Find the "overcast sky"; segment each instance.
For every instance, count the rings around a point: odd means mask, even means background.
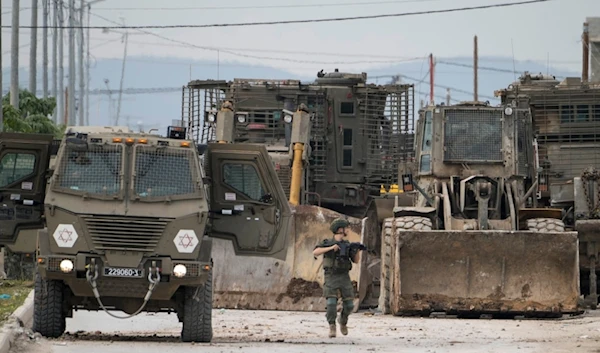
[[[546,63],[549,56],[551,65],[581,71],[581,35],[583,23],[588,16],[600,16],[600,0],[554,0],[535,4],[461,12],[337,22],[219,28],[163,29],[130,30],[128,55],[164,56],[225,62],[234,60],[249,63],[261,63],[299,73],[312,72],[316,69],[339,67],[350,71],[354,66],[350,64],[324,64],[332,62],[359,62],[364,69],[366,61],[375,66],[381,66],[407,58],[424,57],[430,53],[437,57],[468,56],[473,53],[473,35],[479,36],[479,56],[491,55],[512,56],[521,60],[529,59]],[[513,2],[517,0],[260,0],[221,0],[217,2],[205,0],[105,0],[92,5],[91,26],[113,25],[123,19],[127,25],[207,24],[312,19],[435,10]],[[93,58],[122,58],[124,46],[118,33],[104,33],[99,28],[90,31]],[[20,66],[28,65],[31,29],[20,29]],[[6,28],[2,30],[2,67],[10,67],[10,29]],[[20,25],[31,25],[31,0],[21,0]],[[3,0],[2,5],[2,25],[11,25],[12,0]],[[204,47],[215,47],[235,52],[242,55],[186,47],[181,43]],[[67,69],[68,37],[65,29],[65,72]],[[38,32],[39,43],[38,50],[41,65],[41,28]],[[312,54],[291,54],[284,51],[306,51]],[[305,61],[299,64],[284,59]],[[147,32],[167,38],[161,39]],[[41,26],[41,9],[38,22]],[[263,58],[248,58],[249,55]]]

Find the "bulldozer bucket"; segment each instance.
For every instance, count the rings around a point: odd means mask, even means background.
[[[323,282],[322,257],[314,258],[312,252],[317,244],[324,239],[332,236],[329,226],[333,220],[344,215],[318,206],[301,205],[292,207],[293,213],[293,221],[289,237],[286,262],[266,257],[236,256],[231,242],[220,239],[213,239],[213,258],[218,259],[214,264],[214,287],[213,306],[219,308],[262,310],[317,311],[325,311],[326,305],[323,295]],[[355,310],[357,309],[368,284],[368,276],[360,276],[365,260],[361,258],[361,262],[353,265],[350,275],[356,289]],[[351,224],[347,240],[354,242],[364,242],[364,220],[346,217]]]
[[[386,250],[382,267],[382,287],[388,290],[380,301],[387,312],[396,315],[427,315],[433,312],[471,316],[483,314],[536,317],[551,317],[579,312],[578,304],[579,290],[579,266],[577,232],[541,233],[526,231],[409,231],[392,232],[395,236],[388,235],[383,243]]]

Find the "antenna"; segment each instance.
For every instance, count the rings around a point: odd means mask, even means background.
[[[515,54],[514,56],[514,45],[512,37],[511,39],[511,45],[512,55],[513,67],[514,81],[516,81],[517,80],[516,73]]]

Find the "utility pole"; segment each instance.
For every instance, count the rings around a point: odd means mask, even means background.
[[[58,77],[57,79],[58,54],[58,0],[53,0],[53,26],[54,28],[53,33],[52,44],[53,48],[52,53],[52,79],[53,83],[52,90],[52,95],[57,101],[57,106],[55,110],[54,109],[53,119],[55,123],[58,123],[58,107]]]
[[[125,70],[126,60],[127,56],[128,36],[128,31],[126,30],[124,34],[124,55],[122,64],[122,68],[119,93],[115,126],[116,124],[118,127],[120,114],[123,87]],[[123,26],[125,26],[125,19],[121,18]]]
[[[31,9],[32,13],[31,18],[31,26],[32,26],[30,38],[30,54],[29,81],[29,91],[36,97],[37,61],[37,26],[38,18],[37,20],[38,12],[38,0],[31,0]]]
[[[90,24],[90,19],[91,5],[89,2],[87,5],[87,31],[86,52],[87,50],[86,57],[86,93],[85,91],[86,97],[85,101],[86,117],[86,121],[85,125],[88,126],[90,125],[89,120],[89,93],[91,80],[90,71],[90,28],[89,30]]]
[[[3,114],[3,108],[2,99],[4,95],[3,88],[3,74],[2,70],[3,66],[2,65],[2,36],[0,32],[0,132],[3,132],[3,121],[4,123]],[[2,25],[2,23],[1,14],[0,17],[0,29]],[[1,7],[1,3],[2,1],[0,0],[0,9]],[[0,268],[1,271],[4,268]],[[2,256],[1,257],[3,258],[3,254]]]
[[[69,85],[68,108],[68,124],[72,126],[76,125],[75,108],[75,80],[76,76],[75,59],[75,32],[74,28],[75,24],[75,0],[69,0],[69,31],[68,29],[69,38],[68,42],[69,48],[69,52],[68,56],[69,60]]]
[[[79,102],[78,115],[79,119],[78,126],[84,126],[84,93],[85,89],[84,78],[84,40],[83,17],[84,9],[84,0],[80,0],[79,23],[82,28],[80,29],[79,34],[80,47],[79,54]]]
[[[583,28],[582,41],[583,50],[582,65],[582,82],[587,83],[589,79],[589,56],[590,58],[589,51],[589,27],[588,22],[584,22]]]
[[[12,0],[12,29],[11,52],[11,75],[10,98],[10,104],[17,109],[19,108],[19,79],[18,75],[19,53],[19,21],[20,7],[19,0]]]
[[[446,91],[446,105],[449,106],[451,101],[451,97],[450,88],[447,88]]]
[[[58,113],[56,122],[60,124],[65,114],[65,97],[64,93],[65,88],[64,83],[64,29],[62,28],[64,23],[63,8],[64,3],[63,0],[58,0],[58,27],[60,27],[58,37],[59,42],[58,45],[58,58],[59,62],[58,73],[58,83],[59,91],[57,92],[58,104]]]
[[[43,14],[43,30],[42,28],[43,36],[43,98],[48,98],[48,42],[47,38],[48,32],[47,26],[48,27],[49,8],[48,1],[50,0],[42,0]]]
[[[433,54],[429,54],[429,60],[430,80],[430,105],[434,105],[434,67],[435,69],[434,63]]]
[[[474,36],[474,54],[473,58],[474,62],[473,66],[474,70],[474,101],[478,102],[478,40],[477,36]]]

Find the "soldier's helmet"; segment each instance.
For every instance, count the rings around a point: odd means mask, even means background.
[[[336,233],[338,229],[343,227],[347,227],[349,224],[348,220],[342,218],[338,218],[333,221],[332,222],[330,226],[330,231],[331,229],[332,233]]]

